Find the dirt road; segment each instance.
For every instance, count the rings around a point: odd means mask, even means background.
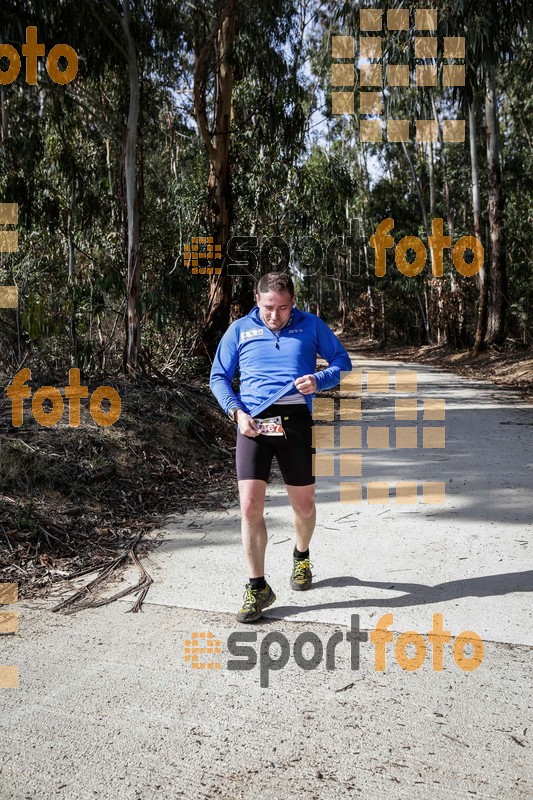
[[[334,428],[334,447],[319,452],[333,459],[335,475],[317,478],[318,524],[311,551],[315,578],[311,592],[295,594],[288,587],[292,545],[290,512],[280,483],[269,486],[267,576],[279,599],[258,625],[244,627],[234,621],[246,576],[241,559],[238,512],[232,508],[171,518],[159,532],[162,544],[142,562],[155,580],[141,614],[126,614],[132,599],[67,617],[49,611],[56,601],[19,603],[20,628],[16,636],[3,636],[1,663],[19,666],[20,689],[0,690],[3,757],[0,762],[0,797],[6,800],[43,798],[136,800],[213,797],[283,799],[305,793],[308,798],[370,797],[389,798],[529,798],[533,796],[532,743],[532,589],[533,409],[509,392],[424,366],[384,361],[357,361],[354,366],[363,370],[362,416],[319,425]],[[220,641],[220,653],[198,652],[198,669],[184,657],[197,632],[199,642]],[[398,427],[415,427],[416,448],[395,447]],[[426,636],[440,618],[450,638],[442,646],[442,670],[437,639]],[[396,378],[416,372],[416,392],[396,393]],[[340,432],[341,424],[361,429],[361,448],[340,447],[354,439]],[[341,460],[341,453],[362,456],[362,476],[340,474],[357,461]],[[414,408],[395,401],[416,400],[416,419],[397,419],[398,409]],[[417,503],[397,503],[398,482],[417,497]],[[366,392],[366,373],[378,372],[372,387],[388,385],[388,392]],[[246,656],[233,633],[256,635]],[[381,624],[390,640],[379,646],[376,630]],[[444,434],[423,430],[445,428]]]

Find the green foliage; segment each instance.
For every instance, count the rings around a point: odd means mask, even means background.
[[[470,343],[475,325],[477,293],[474,281],[455,280],[449,260],[440,290],[430,281],[429,266],[417,279],[406,279],[397,272],[390,252],[387,276],[376,279],[368,239],[379,222],[390,215],[395,221],[394,236],[418,235],[427,244],[417,186],[427,207],[431,167],[436,189],[435,215],[447,219],[444,183],[449,187],[456,237],[472,233],[471,177],[468,145],[434,146],[431,165],[428,150],[415,143],[359,144],[355,119],[331,116],[330,98],[331,34],[355,29],[358,6],[350,3],[274,0],[270,3],[238,2],[238,36],[230,62],[234,75],[231,128],[231,174],[234,203],[234,233],[265,238],[278,235],[291,245],[291,264],[299,279],[299,300],[333,320],[348,311],[363,333],[419,341],[441,333],[454,324],[464,343]],[[69,42],[80,55],[78,77],[68,86],[53,85],[43,69],[35,88],[20,80],[0,88],[0,202],[19,202],[20,253],[0,257],[0,283],[18,283],[21,300],[19,311],[0,311],[0,357],[12,370],[25,358],[62,370],[74,363],[86,370],[120,369],[124,326],[126,227],[123,159],[129,96],[118,0],[52,0],[30,4],[13,1],[3,13],[0,40],[21,47],[26,25],[35,24],[48,50],[56,42]],[[207,305],[208,278],[190,274],[183,261],[183,247],[194,236],[209,235],[208,160],[196,127],[192,93],[195,59],[222,9],[222,0],[185,5],[168,0],[131,0],[132,18],[141,82],[138,173],[140,193],[142,346],[152,361],[196,370],[190,355],[198,322]],[[532,56],[527,34],[527,3],[504,0],[479,3],[448,0],[438,5],[444,32],[451,36],[464,27],[468,41],[466,92],[443,91],[437,100],[440,113],[462,110],[470,97],[478,106],[478,145],[485,245],[487,220],[486,154],[481,110],[484,74],[496,65],[499,79],[502,162],[506,212],[511,337],[531,343],[533,281],[530,265],[532,101],[525,88]],[[333,238],[347,236],[351,219],[362,220],[358,269],[350,273],[341,252],[330,267],[306,278],[305,255],[296,248],[297,241],[313,236],[324,252]],[[428,94],[412,89],[386,93],[386,106],[396,116],[432,115]],[[242,312],[249,305],[251,281],[237,280],[233,288]],[[217,87],[207,86],[210,108]],[[388,47],[401,47],[393,38]]]

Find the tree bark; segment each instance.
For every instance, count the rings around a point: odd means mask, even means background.
[[[140,278],[139,197],[137,179],[137,150],[138,122],[140,99],[139,79],[136,50],[131,30],[130,0],[123,0],[123,14],[121,22],[127,46],[127,57],[130,91],[125,153],[125,171],[127,222],[127,280],[126,303],[126,321],[125,372],[132,374],[138,370],[140,345],[140,319],[138,311],[138,305]]]
[[[369,322],[370,326],[369,331],[370,339],[373,340],[375,336],[376,318],[376,312],[370,277],[370,275],[367,242],[368,240],[366,236],[364,223],[362,221],[361,225],[363,237],[363,249],[365,265],[366,289],[369,306]]]
[[[5,141],[8,137],[8,109],[6,100],[4,87],[0,85],[0,141]]]
[[[68,281],[71,298],[70,321],[70,329],[72,349],[72,366],[79,367],[79,347],[76,318],[77,316],[77,296],[75,284],[75,266],[76,262],[74,236],[76,205],[76,180],[73,175],[70,190],[67,229],[68,257]]]
[[[504,225],[504,198],[499,160],[499,146],[496,79],[495,71],[493,69],[486,79],[486,96],[485,109],[487,144],[488,200],[490,235],[489,300],[487,318],[487,344],[502,344],[505,338],[505,323],[507,303],[506,290],[506,249]]]
[[[370,185],[366,152],[362,147],[360,150],[361,157],[359,161],[359,166],[360,172],[365,184],[365,191],[363,194],[363,217],[358,221],[360,224],[360,232],[358,227],[357,233],[358,237],[362,234],[362,243],[365,265],[366,288],[369,306],[369,331],[370,339],[373,340],[375,336],[377,316],[376,306],[374,299],[370,277],[370,273],[368,253],[368,240],[365,228],[365,220],[367,217],[364,196],[370,196]],[[370,217],[368,220],[370,227],[372,227],[372,221]]]
[[[426,236],[429,244],[430,230],[426,204],[421,184],[416,172],[413,161],[404,142],[402,142],[402,148],[408,163],[421,209]],[[427,340],[427,344],[432,344],[432,327],[429,309],[429,304],[427,286],[428,285],[424,284],[424,295],[426,308],[426,312],[424,316],[424,322]],[[430,247],[430,252],[432,263],[432,274],[433,268],[434,252]]]
[[[439,308],[439,326],[443,325],[444,343],[451,343],[456,348],[461,345],[465,331],[465,307],[462,289],[456,278],[454,268],[449,271],[450,279],[450,294],[446,309],[442,295],[443,285],[440,281],[437,289]],[[449,176],[448,162],[444,142],[442,126],[434,96],[432,94],[431,101],[434,116],[436,121],[443,168],[443,180],[448,234],[453,242],[455,234],[455,217],[453,209],[453,202]]]
[[[108,138],[105,139],[106,153],[106,162],[108,181],[108,196],[110,207],[111,220],[115,223],[116,219],[114,197],[115,196],[113,190],[114,185],[113,176],[111,154],[111,140]]]
[[[381,345],[385,346],[387,339],[386,321],[385,312],[385,298],[384,293],[385,292],[381,291]]]
[[[482,242],[481,207],[479,172],[477,150],[476,121],[476,113],[475,98],[474,96],[468,108],[469,130],[469,138],[472,184],[472,202],[474,226],[474,234]],[[486,349],[487,314],[488,284],[485,265],[477,275],[477,281],[479,293],[479,303],[474,345],[474,355]]]
[[[194,89],[194,106],[200,132],[209,156],[210,170],[208,185],[211,225],[214,244],[221,247],[222,258],[220,274],[212,276],[210,281],[208,306],[199,334],[198,341],[194,351],[196,355],[213,355],[221,336],[227,328],[230,320],[232,289],[231,278],[228,274],[226,253],[233,217],[233,208],[231,184],[230,147],[230,134],[233,73],[229,58],[236,34],[237,0],[227,0],[217,21],[201,51],[197,54],[195,66]],[[215,57],[215,102],[213,135],[209,131],[206,108],[206,89],[208,60],[213,50]]]
[[[428,142],[428,172],[430,192],[430,215],[432,219],[435,217],[436,199],[436,192],[434,168],[434,150],[432,142]]]
[[[427,210],[421,184],[416,172],[412,159],[404,142],[401,143],[405,157],[408,163],[418,199],[423,219],[424,228],[429,241],[430,231]]]

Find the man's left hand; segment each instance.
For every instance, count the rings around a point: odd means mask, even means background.
[[[303,394],[311,394],[316,392],[317,386],[316,378],[310,374],[297,378],[294,382],[295,387]]]

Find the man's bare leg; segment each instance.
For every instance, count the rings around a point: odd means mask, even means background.
[[[265,554],[268,537],[264,517],[264,508],[267,483],[262,480],[248,479],[238,481],[241,513],[241,531],[244,554],[248,567],[248,578],[264,577],[265,571]]]
[[[296,548],[293,554],[293,566],[290,579],[291,590],[304,591],[310,588],[312,583],[312,575],[308,549],[314,530],[316,522],[316,509],[314,499],[314,483],[304,486],[286,486],[287,491],[294,514],[293,522],[295,531]]]
[[[299,552],[304,552],[307,550],[315,528],[316,522],[315,489],[315,484],[311,484],[304,486],[295,486],[285,485],[293,511],[293,523],[295,532],[296,546]]]

